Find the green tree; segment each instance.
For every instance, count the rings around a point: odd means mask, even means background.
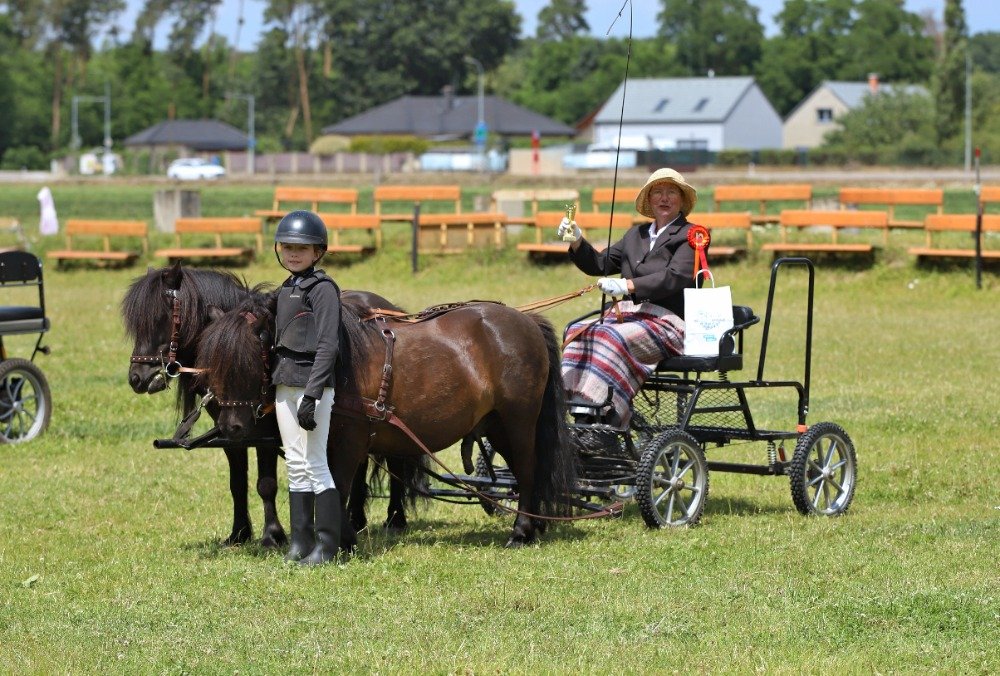
[[[974,67],[989,73],[1000,73],[1000,32],[984,32],[970,36],[969,47]]]
[[[678,58],[692,75],[704,75],[710,70],[720,75],[750,74],[760,58],[763,40],[763,27],[758,18],[758,10],[745,0],[662,0],[663,9],[658,16],[659,25],[658,36],[672,41],[678,49]]]
[[[586,0],[550,0],[549,4],[544,7],[538,14],[538,22],[535,36],[540,40],[547,40],[556,41],[588,33],[590,28],[585,16],[587,9]]]
[[[683,76],[687,71],[676,59],[676,48],[670,43],[659,39],[631,40],[618,39],[602,40],[587,36],[578,36],[559,42],[530,41],[506,60],[496,73],[495,82],[496,92],[515,102],[568,124],[573,124],[600,107],[623,81],[630,48],[629,78]]]
[[[935,132],[938,143],[942,143],[959,132],[965,108],[965,86],[966,57],[968,42],[968,32],[961,0],[946,0],[944,15],[945,25],[944,43],[935,68],[932,84],[935,107]]]
[[[907,144],[919,139],[930,139],[933,122],[933,117],[927,96],[898,89],[883,88],[878,95],[865,97],[862,104],[846,113],[838,119],[840,129],[830,132],[825,139],[825,146],[840,148],[850,153],[858,153],[875,149],[884,149]]]
[[[923,34],[923,21],[920,16],[906,11],[904,7],[904,0],[859,0],[850,30],[840,38],[841,45],[838,51],[844,58],[836,73],[837,79],[852,81],[863,81],[871,71],[877,73],[881,79],[890,82],[925,82],[931,75],[934,57],[934,46],[931,38]]]
[[[919,16],[905,11],[902,0],[787,0],[776,17],[780,33],[764,42],[762,55],[755,72],[759,84],[779,113],[786,115],[824,80],[862,81],[871,72],[876,72],[883,80],[895,82],[924,82],[931,71],[933,60],[932,40],[922,34],[922,23]]]

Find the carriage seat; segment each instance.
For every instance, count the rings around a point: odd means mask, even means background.
[[[39,294],[37,305],[0,305],[0,334],[37,333],[48,331],[50,325],[45,313],[41,261],[31,253],[23,251],[8,251],[0,253],[0,290],[12,287],[37,286]]]
[[[657,372],[724,372],[742,369],[743,363],[743,330],[759,322],[759,317],[756,316],[751,308],[747,306],[733,306],[734,327],[726,331],[720,341],[720,354],[716,356],[700,356],[680,355],[668,358],[660,362],[656,369]]]

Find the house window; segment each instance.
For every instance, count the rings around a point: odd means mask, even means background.
[[[664,98],[658,102],[653,111],[654,113],[658,113],[662,112],[664,108],[668,105],[670,99]]]
[[[820,123],[829,123],[833,121],[833,113],[832,109],[828,108],[818,108],[817,111],[817,121]]]
[[[693,112],[701,112],[710,100],[707,98],[701,98],[696,105],[693,110]]]
[[[679,150],[708,150],[708,140],[704,139],[678,139],[676,142],[676,148]]]

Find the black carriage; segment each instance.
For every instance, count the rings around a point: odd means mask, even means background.
[[[0,251],[0,289],[4,294],[4,302],[15,302],[0,306],[0,443],[13,443],[30,441],[44,432],[51,420],[52,400],[47,380],[33,360],[38,353],[48,354],[49,348],[40,344],[50,326],[45,311],[44,287],[41,261],[33,254],[19,250]],[[3,337],[10,335],[36,333],[38,337],[29,359],[9,357]],[[37,304],[30,288],[37,287]]]
[[[579,442],[581,475],[577,495],[569,499],[578,506],[597,511],[616,501],[634,498],[647,525],[654,528],[696,524],[702,515],[709,488],[709,471],[720,471],[789,477],[794,506],[803,514],[838,515],[846,511],[854,495],[857,466],[855,447],[842,427],[830,421],[807,425],[811,366],[814,270],[811,260],[804,258],[781,258],[773,263],[756,376],[748,380],[731,380],[731,375],[744,367],[744,332],[761,321],[748,306],[734,306],[734,327],[723,335],[718,357],[676,356],[661,363],[633,400],[631,421],[626,429],[601,422],[610,407],[611,395],[599,406],[580,401],[569,402],[576,415],[571,427]],[[808,276],[803,380],[766,380],[764,371],[778,272],[782,267],[804,266]],[[748,394],[759,389],[784,389],[794,393],[797,403],[795,429],[765,429],[757,426]],[[509,472],[482,457],[476,462],[477,488],[497,500],[509,500],[517,489]],[[763,442],[767,462],[754,464],[707,459],[710,451],[738,442]],[[795,445],[790,457],[785,452],[786,441]],[[495,509],[487,502],[487,512]]]

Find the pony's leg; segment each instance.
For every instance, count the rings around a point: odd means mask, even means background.
[[[257,447],[257,468],[258,472],[257,491],[263,503],[264,515],[264,526],[262,534],[261,545],[267,549],[278,548],[287,543],[287,536],[280,522],[276,507],[276,498],[278,490],[277,471],[278,448],[271,446]]]
[[[505,546],[510,549],[535,543],[538,535],[536,521],[524,513],[537,513],[534,497],[534,487],[536,463],[532,445],[521,443],[510,443],[507,436],[516,432],[519,428],[505,424],[506,434],[492,434],[487,436],[492,447],[503,457],[517,482],[519,495],[518,510],[523,513],[516,514],[511,534]],[[531,429],[534,427],[526,424],[519,429]]]
[[[369,493],[367,480],[364,463],[355,473],[348,502],[347,510],[351,524],[354,530],[359,532],[365,529],[367,525],[366,507]]]
[[[408,526],[405,512],[405,506],[407,478],[412,482],[412,476],[415,470],[411,462],[407,460],[398,458],[386,458],[389,477],[389,483],[390,493],[386,519],[382,527],[391,533],[402,533]]]
[[[248,509],[248,458],[247,448],[224,448],[230,470],[230,490],[233,502],[233,524],[231,534],[222,544],[227,546],[245,543],[252,538],[252,526]]]

